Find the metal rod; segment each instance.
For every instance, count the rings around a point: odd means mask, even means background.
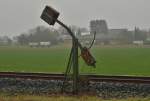
[[[78,94],[78,84],[79,74],[79,70],[78,57],[78,42],[77,41],[73,41],[73,94]]]
[[[73,41],[77,41],[77,43],[80,49],[82,50],[83,49],[82,45],[78,42],[78,40],[70,29],[70,28],[63,23],[57,19],[56,18],[56,22],[65,28],[71,36],[73,40]]]
[[[57,19],[56,19],[52,17],[47,13],[45,13],[48,17],[54,20],[59,24],[66,29],[71,36],[74,41],[77,40],[78,40],[73,33],[69,27],[62,22]],[[78,45],[81,50],[83,49],[82,45],[77,41]]]
[[[65,79],[64,79],[61,91],[63,93],[65,88],[65,84],[68,78],[68,75],[71,69],[73,62],[72,64],[73,60],[72,62],[73,56],[73,46],[70,53],[70,54],[68,63],[66,71],[64,77],[65,75]]]

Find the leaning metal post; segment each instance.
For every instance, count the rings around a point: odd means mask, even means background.
[[[77,38],[76,38],[74,34],[69,27],[68,27],[63,23],[57,19],[55,19],[56,22],[66,29],[71,36],[72,38],[72,42],[73,48],[72,46],[73,50],[72,57],[73,62],[72,60],[73,64],[73,94],[78,94],[78,83],[79,71],[78,67],[79,69],[78,58],[78,48],[79,46],[81,50],[82,47],[80,43],[79,43]],[[47,14],[47,17],[48,15],[51,19],[52,17]]]
[[[79,70],[78,55],[78,49],[79,47],[81,51],[81,55],[84,60],[85,61],[87,65],[91,66],[95,66],[96,61],[95,60],[94,58],[86,47],[82,47],[81,43],[78,40],[74,34],[69,27],[68,27],[63,23],[57,19],[59,15],[59,12],[58,12],[54,9],[48,6],[46,6],[42,13],[41,18],[50,25],[54,25],[55,23],[56,22],[66,29],[71,36],[72,38],[72,43],[73,47],[72,47],[70,56],[66,72],[65,76],[66,75],[67,77],[67,74],[70,70],[72,65],[73,69],[72,67],[73,71],[73,92],[74,94],[78,94],[78,90],[79,74]]]
[[[72,37],[73,51],[73,56],[72,54],[73,58],[73,94],[78,94],[78,89],[79,75],[79,70],[78,55],[78,47],[81,47],[81,44],[79,44],[78,40],[70,29],[71,28],[69,28],[64,24],[60,21],[56,19],[56,22],[65,28]]]

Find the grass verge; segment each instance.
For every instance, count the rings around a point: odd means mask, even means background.
[[[56,96],[58,95],[44,96],[38,96],[26,95],[22,95],[10,96],[9,94],[9,96],[5,94],[4,96],[4,94],[0,94],[0,101],[150,101],[150,97],[146,98],[135,98],[119,99],[109,99],[105,100],[107,99],[102,99],[98,97],[94,96],[89,96],[85,95],[81,96],[65,96],[67,95],[64,96],[60,95]]]

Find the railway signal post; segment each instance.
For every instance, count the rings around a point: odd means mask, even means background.
[[[78,49],[79,47],[81,51],[81,55],[86,64],[90,66],[95,66],[96,61],[95,61],[94,57],[90,54],[89,50],[85,47],[82,47],[82,46],[74,34],[71,30],[70,28],[69,28],[63,23],[57,19],[59,15],[59,12],[58,12],[54,9],[48,6],[46,6],[42,13],[41,18],[50,25],[54,25],[55,23],[56,22],[66,29],[72,38],[72,47],[69,60],[65,75],[67,79],[67,77],[71,69],[72,66],[73,74],[72,73],[73,82],[73,94],[78,94],[78,90],[79,74],[79,70],[78,55]],[[61,88],[64,89],[64,87]]]

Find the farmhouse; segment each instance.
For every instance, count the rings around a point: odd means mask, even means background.
[[[51,42],[30,42],[29,45],[31,47],[50,47],[51,46]]]
[[[145,43],[142,41],[133,41],[133,44],[136,45],[143,45]]]

